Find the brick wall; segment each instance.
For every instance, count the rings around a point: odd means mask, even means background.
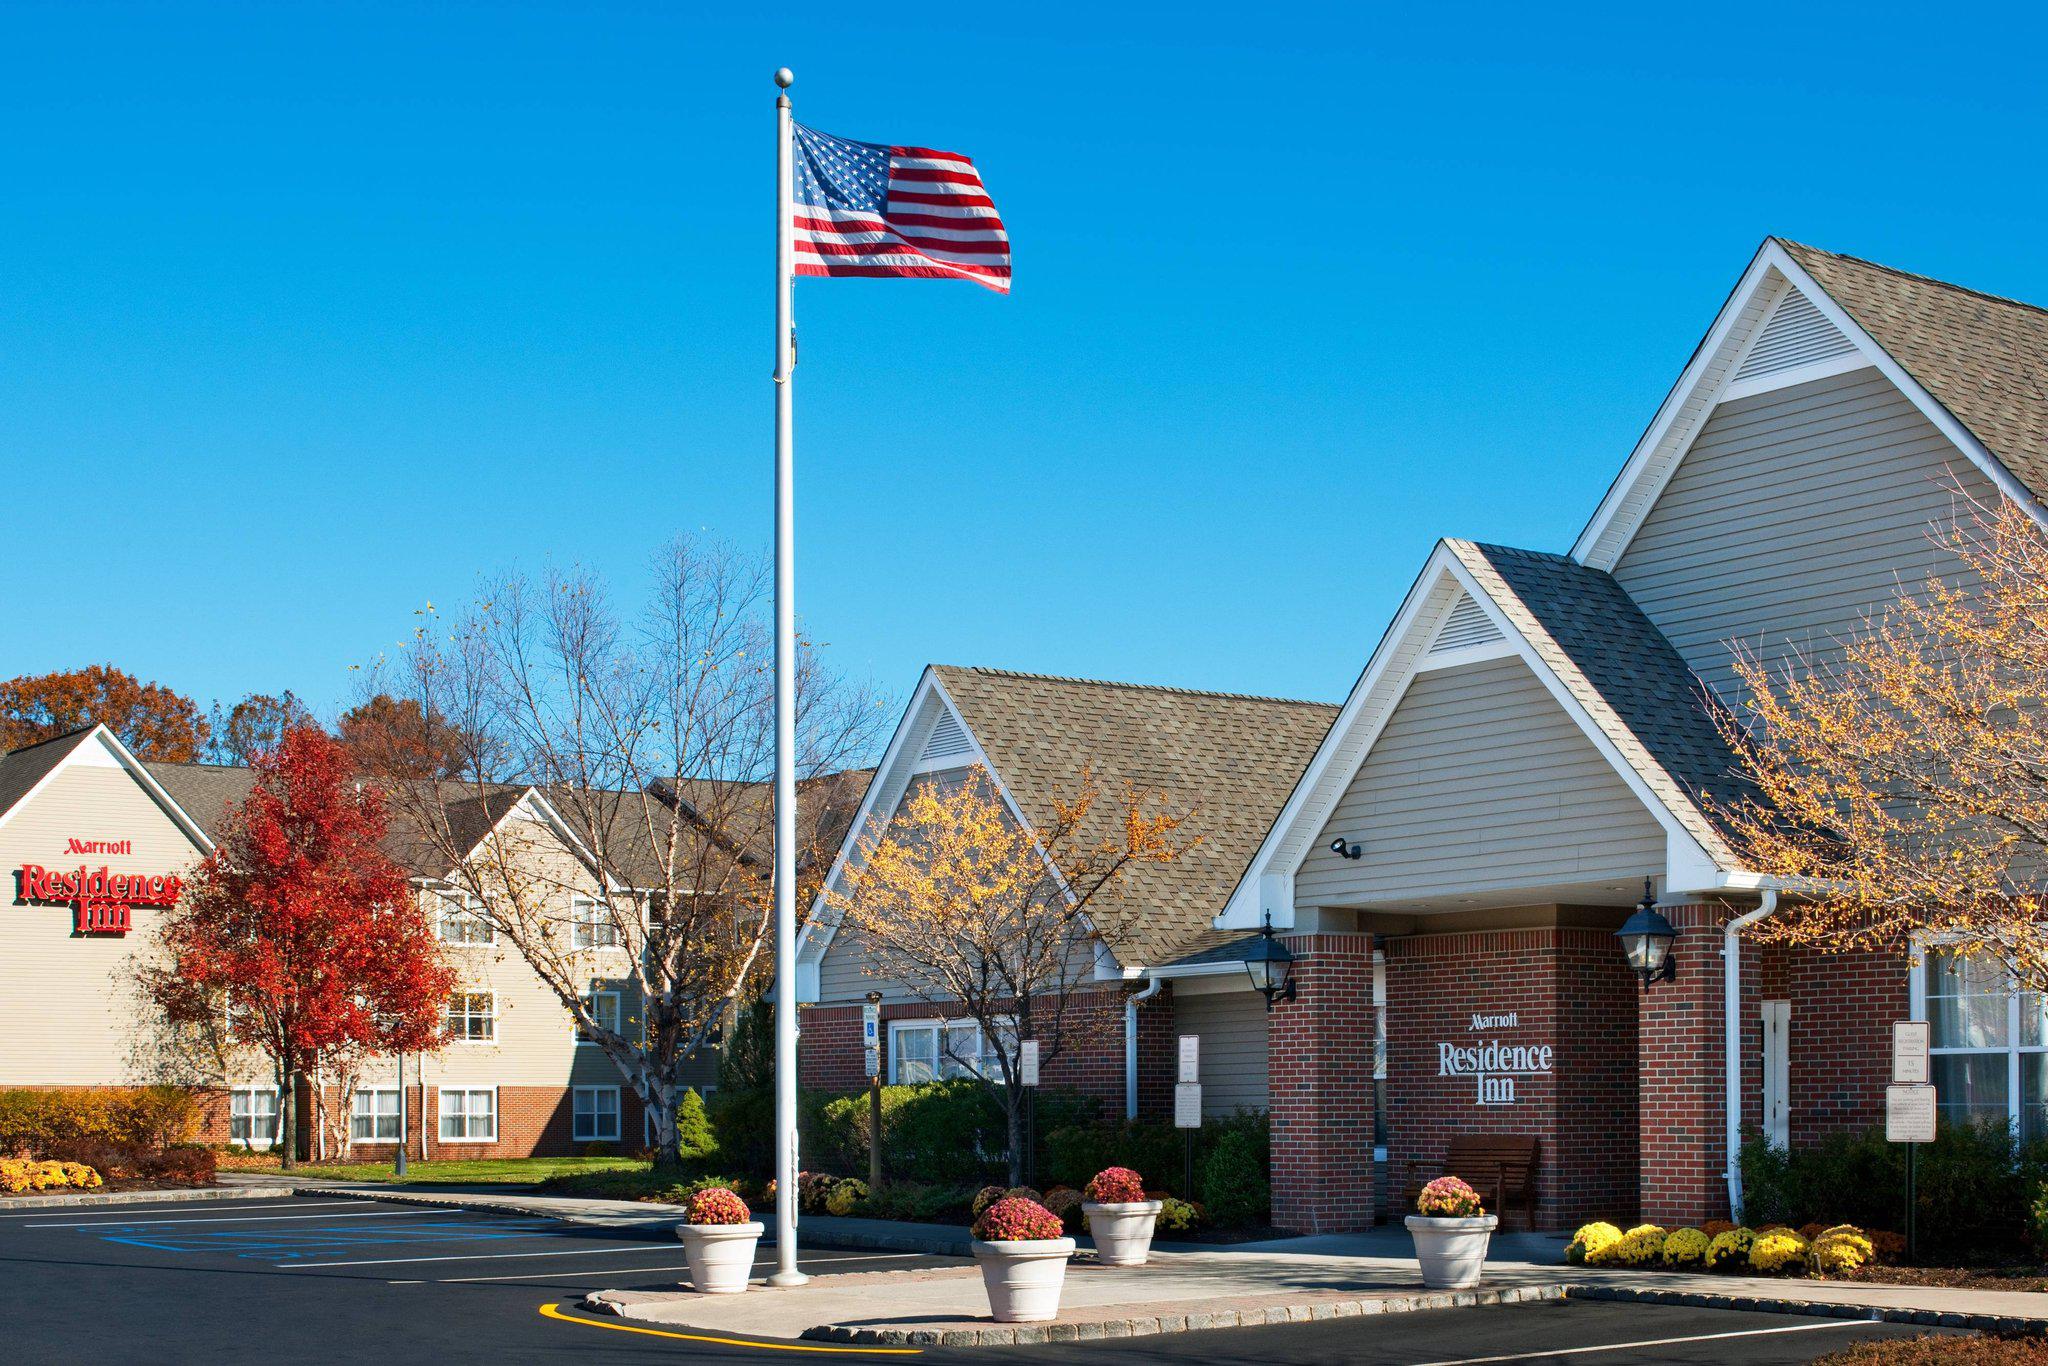
[[[1298,999],[1277,1006],[1269,1023],[1269,1072],[1272,1160],[1273,1221],[1281,1228],[1308,1233],[1348,1231],[1370,1227],[1374,1221],[1372,1056],[1375,1029],[1372,996],[1372,936],[1364,934],[1310,934],[1285,938],[1294,956]]]
[[[1730,914],[1724,906],[1701,904],[1660,907],[1663,914],[1681,932],[1670,950],[1676,965],[1676,980],[1656,982],[1641,991],[1639,1039],[1640,1216],[1660,1224],[1694,1224],[1726,1216],[1725,1151],[1721,928]]]
[[[1789,1138],[1796,1147],[1811,1144],[1835,1133],[1860,1131],[1883,1121],[1884,1088],[1890,1081],[1891,1024],[1909,1016],[1909,965],[1899,956],[1876,951],[1833,955],[1782,946],[1749,944],[1744,951],[1745,989],[1756,978],[1758,991],[1745,990],[1745,1120],[1760,1121],[1761,1059],[1755,1000],[1790,1001],[1789,1047]]]
[[[1632,982],[1610,932],[1572,927],[1408,936],[1387,941],[1389,1178],[1406,1188],[1411,1169],[1416,1180],[1441,1174],[1451,1138],[1463,1134],[1532,1135],[1538,1139],[1537,1226],[1570,1227],[1593,1218],[1625,1216],[1636,1204],[1636,1013]],[[1486,1097],[1476,1076],[1442,1076],[1440,1044],[1469,1047],[1491,1043],[1552,1050],[1550,1073],[1500,1078]],[[1511,1013],[1513,1025],[1491,1023]],[[1475,1015],[1489,1027],[1474,1029]]]

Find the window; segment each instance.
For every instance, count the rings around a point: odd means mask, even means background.
[[[891,1084],[907,1084],[975,1075],[999,1078],[1001,1073],[996,1040],[985,1039],[979,1026],[973,1021],[906,1020],[889,1023],[889,1077]],[[1009,1041],[1010,1025],[1002,1026],[1001,1041]]]
[[[616,1141],[620,1138],[620,1090],[616,1087],[574,1087],[573,1094],[572,1138],[577,1142]]]
[[[231,1094],[230,1137],[232,1142],[246,1146],[268,1148],[276,1145],[278,1137],[278,1092],[269,1088],[244,1087],[233,1089]]]
[[[489,945],[495,942],[493,928],[483,914],[483,904],[480,899],[461,891],[440,891],[432,894],[439,908],[436,919],[438,935],[442,942],[459,945]]]
[[[368,1143],[396,1143],[401,1136],[400,1092],[394,1088],[357,1088],[352,1099],[350,1136],[353,1142]]]
[[[496,1088],[442,1087],[439,1091],[439,1138],[445,1142],[494,1142],[496,1138]]]
[[[444,1017],[447,1036],[452,1040],[460,1042],[487,1042],[495,1039],[494,994],[489,992],[459,992],[451,997],[445,1008]]]
[[[572,946],[578,949],[614,947],[618,944],[618,930],[610,915],[609,908],[602,902],[593,898],[579,896],[571,898]]]
[[[599,1026],[615,1034],[621,1032],[621,1014],[620,993],[615,990],[602,990],[594,989],[585,996],[586,1010],[593,1021]],[[578,1043],[588,1043],[593,1041],[587,1031],[578,1024],[574,1034]]]
[[[1994,960],[1930,950],[1915,975],[1921,998],[1919,1017],[1930,1021],[1932,1082],[1936,1085],[1940,1118],[1948,1122],[2009,1123],[2024,1142],[2048,1136],[2048,999],[2037,993],[2016,990],[2007,970]]]

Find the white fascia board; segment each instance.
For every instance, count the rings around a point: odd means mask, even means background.
[[[1533,647],[1516,624],[1448,547],[1440,544],[1409,594],[1395,622],[1231,898],[1216,928],[1257,929],[1270,909],[1276,929],[1293,924],[1293,877],[1342,794],[1348,789],[1415,676],[1430,667],[1419,646],[1434,633],[1435,621],[1425,619],[1424,605],[1434,602],[1444,612],[1457,594],[1440,590],[1449,584],[1475,599],[1501,632],[1507,648],[1485,654],[1486,658],[1517,656],[1619,776],[1667,836],[1667,867],[1682,867],[1690,881],[1701,869],[1719,872],[1718,865]]]
[[[1397,658],[1402,662],[1402,689],[1415,661],[1455,599],[1442,591],[1453,555],[1441,541],[1433,549],[1336,717],[1213,925],[1217,929],[1258,929],[1269,910],[1276,928],[1289,928],[1293,922],[1293,874],[1306,856],[1308,843],[1327,819],[1333,803],[1349,785],[1398,698],[1386,701],[1366,724],[1363,720]]]
[[[1572,549],[1572,558],[1591,567],[1610,571],[1620,559],[1717,405],[1727,399],[1865,367],[1876,368],[1969,460],[2007,496],[2048,527],[2048,509],[1809,275],[1776,240],[1765,240]],[[1736,385],[1732,379],[1762,325],[1785,293],[1797,289],[1856,349],[1808,367]],[[1689,429],[1673,434],[1679,419],[1689,419]]]
[[[1771,257],[1775,243],[1767,240],[1754,256],[1608,490],[1569,554],[1577,562],[1608,570],[1619,559],[1620,549],[1602,549],[1603,539],[1633,510],[1637,525],[1655,497],[1640,487],[1669,435],[1710,380],[1717,386],[1734,370],[1731,336],[1739,326],[1755,327],[1767,313],[1767,304],[1775,302]],[[1695,431],[1711,408],[1694,410]],[[1633,525],[1622,538],[1622,546],[1633,533]],[[1773,290],[1760,300],[1759,292]]]
[[[865,831],[876,818],[876,807],[882,793],[891,788],[899,777],[907,782],[918,746],[912,744],[914,731],[919,742],[931,727],[916,725],[938,687],[934,671],[928,664],[923,670],[846,833],[799,932],[796,955],[799,972],[807,962],[815,967],[828,947],[837,924],[826,924],[826,892],[838,884]]]

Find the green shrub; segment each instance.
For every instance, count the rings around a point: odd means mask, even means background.
[[[102,1168],[111,1162],[123,1171],[139,1170],[149,1155],[188,1144],[198,1136],[201,1120],[201,1099],[188,1089],[166,1086],[67,1091],[22,1089],[0,1091],[0,1153],[25,1153],[37,1159],[85,1161]],[[175,1159],[189,1169],[196,1159]]]
[[[765,1178],[774,1171],[774,1122],[775,1100],[773,1090],[721,1089],[708,1102],[707,1115],[718,1140],[720,1158],[725,1165]]]
[[[1916,1177],[1917,1214],[1923,1254],[1977,1259],[2018,1252],[2028,1236],[2036,1203],[2048,1204],[2048,1145],[2017,1143],[2006,1125],[1940,1123],[1935,1141],[1920,1148]],[[1856,1133],[1833,1135],[1819,1143],[1786,1151],[1772,1148],[1753,1132],[1741,1149],[1745,1218],[1752,1226],[1848,1223],[1866,1229],[1903,1229],[1906,1146],[1886,1142],[1879,1128]]]
[[[678,1144],[680,1155],[684,1161],[709,1159],[718,1153],[719,1146],[704,1100],[694,1088],[685,1089],[678,1105],[677,1114]]]
[[[1262,1131],[1246,1127],[1228,1128],[1216,1142],[1201,1173],[1203,1204],[1212,1223],[1225,1227],[1264,1224],[1270,1216],[1269,1145]]]
[[[970,1183],[1001,1177],[1006,1167],[1007,1131],[1003,1108],[988,1088],[976,1079],[958,1079],[882,1088],[883,1162],[885,1173],[914,1173],[921,1179],[945,1184]],[[815,1138],[809,1150],[818,1166],[842,1172],[864,1171],[867,1166],[871,1102],[867,1091],[823,1099],[815,1113]]]

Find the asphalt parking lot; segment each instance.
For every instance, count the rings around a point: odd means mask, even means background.
[[[1901,1333],[1884,1325],[1747,1313],[1588,1302],[1497,1307],[1054,1347],[912,1353],[714,1339],[581,1314],[575,1302],[591,1288],[669,1288],[685,1275],[681,1246],[665,1229],[598,1230],[549,1220],[371,1202],[281,1197],[238,1201],[0,1212],[0,1260],[6,1287],[0,1334],[10,1363],[274,1362],[281,1356],[366,1362],[759,1361],[765,1356],[920,1356],[929,1361],[1297,1362],[1426,1363],[1444,1366],[1516,1361],[1800,1362],[1867,1337]],[[806,1249],[803,1265],[816,1276],[951,1264],[947,1259],[856,1250]]]

